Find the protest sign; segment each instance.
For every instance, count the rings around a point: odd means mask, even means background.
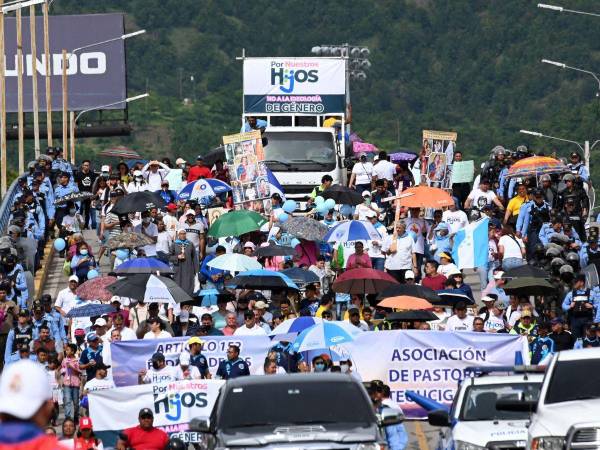
[[[169,182],[169,190],[179,191],[182,186],[182,169],[171,169],[167,175],[165,176],[165,180]]]
[[[456,147],[457,133],[440,131],[423,130],[422,141],[422,148],[420,158],[421,175],[428,181],[429,186],[444,188],[449,188],[450,184],[455,147]]]
[[[220,380],[183,380],[161,384],[149,384],[129,386],[91,392],[89,396],[89,410],[94,426],[94,431],[118,431],[138,425],[138,413],[143,408],[148,408],[154,412],[154,426],[162,429],[170,435],[180,438],[186,442],[199,442],[201,438],[197,433],[189,431],[189,422],[194,418],[201,417],[209,417],[218,395],[219,390],[225,381]]]
[[[475,366],[512,366],[515,361],[515,354],[520,351],[522,355],[528,354],[526,337],[504,334],[406,330],[402,331],[369,332],[359,335],[355,341],[340,345],[351,358],[355,369],[364,381],[378,379],[389,385],[392,392],[392,400],[398,403],[408,418],[426,418],[426,412],[416,404],[405,399],[405,390],[412,390],[437,402],[448,404],[452,402],[458,384],[469,372],[467,368]]]
[[[452,168],[452,184],[461,183],[469,183],[473,181],[474,177],[474,163],[473,159],[468,161],[458,161],[453,163]]]
[[[250,132],[223,136],[226,157],[231,183],[233,200],[235,209],[245,209],[267,214],[271,214],[270,188],[268,178],[267,166],[264,162],[264,153],[260,131],[255,130]]]
[[[113,378],[116,386],[125,386],[137,384],[138,372],[142,369],[147,369],[151,367],[150,360],[153,353],[158,352],[164,353],[167,364],[175,366],[180,354],[188,349],[187,342],[190,337],[175,337],[177,338],[150,340],[134,340],[111,343],[111,351]],[[248,363],[252,374],[261,367],[269,349],[275,344],[266,336],[204,336],[200,338],[205,342],[202,352],[207,359],[211,373],[215,374],[220,361],[225,360],[228,344],[235,344],[240,346],[240,357]]]

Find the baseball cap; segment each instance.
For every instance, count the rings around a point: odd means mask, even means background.
[[[543,194],[543,190],[540,188],[534,188],[532,192],[534,196],[542,196]]]
[[[376,212],[372,210],[368,210],[365,214],[366,217],[369,218],[377,217],[377,213]]]
[[[504,273],[503,271],[499,271],[494,274],[494,279],[497,280],[502,279],[503,275],[504,277]]]
[[[95,365],[95,368],[98,370],[106,370],[112,367],[110,366],[112,365],[106,365],[102,360]]]
[[[190,357],[189,353],[185,352],[183,352],[180,354],[179,361],[180,365],[187,366],[190,364]]]
[[[461,271],[457,268],[456,269],[452,269],[447,275],[448,277],[458,275],[462,276],[463,275]]]
[[[200,337],[194,336],[187,341],[188,346],[194,344],[198,344],[203,345],[204,343],[204,341],[199,338]]]
[[[249,241],[244,244],[243,248],[252,248],[250,249],[255,250],[256,247],[254,243],[250,241]]]
[[[88,341],[94,341],[99,340],[99,339],[98,335],[94,332],[89,332],[88,334],[87,332],[86,339]]]
[[[18,316],[25,317],[29,317],[30,315],[30,313],[28,309],[27,309],[24,308],[19,311]]]
[[[31,418],[44,402],[52,398],[52,394],[50,389],[48,389],[48,376],[46,371],[40,363],[25,359],[17,361],[5,367],[0,382],[0,398],[4,399],[0,404],[0,413],[6,414],[23,420]]]
[[[79,428],[80,430],[87,429],[92,429],[93,427],[92,421],[90,417],[81,417],[79,421]]]
[[[528,310],[524,310],[521,314],[521,318],[527,317],[531,318],[532,317],[532,313]]]
[[[139,170],[135,170],[133,173],[134,176],[136,177],[140,177],[142,176],[142,172]]]
[[[101,172],[106,172],[106,173],[110,172],[110,166],[108,165],[102,165],[101,168]]]
[[[267,303],[261,300],[258,300],[254,305],[254,309],[259,309],[264,310],[262,309],[267,309],[268,306]]]
[[[563,320],[560,318],[555,318],[551,320],[551,324],[553,325],[558,324],[563,324]]]
[[[79,278],[75,275],[71,275],[68,280],[69,282],[74,281],[79,282]]]
[[[149,408],[142,408],[139,412],[138,416],[140,417],[149,416],[153,417],[153,413],[151,409]]]
[[[96,320],[93,325],[96,326],[105,326],[107,325],[107,321],[101,317],[97,319]]]
[[[482,296],[481,299],[482,302],[493,302],[497,301],[495,299],[491,297],[486,295],[487,296]]]
[[[404,275],[405,280],[408,279],[415,279],[415,275],[413,271],[411,270],[406,270],[406,271]]]
[[[85,330],[81,328],[77,328],[74,332],[74,336],[84,336],[85,334]]]
[[[371,197],[371,192],[367,190],[366,190],[362,192],[361,196],[364,197]]]
[[[181,158],[177,158],[175,162],[176,165],[185,164],[188,162],[185,159]]]
[[[503,310],[505,310],[507,307],[506,303],[502,301],[500,301],[495,304],[495,305],[498,309]]]
[[[170,203],[166,205],[167,210],[168,210],[172,211],[177,209],[177,205],[173,203]]]
[[[446,258],[446,259],[450,260],[452,259],[450,255],[449,254],[445,252],[441,252],[439,255],[440,259],[442,258]]]
[[[197,160],[204,160],[204,157],[202,155],[198,155],[196,159]]]
[[[164,354],[159,352],[155,352],[152,356],[151,359],[153,361],[164,361],[165,359]]]

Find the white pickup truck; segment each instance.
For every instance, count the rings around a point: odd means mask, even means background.
[[[531,420],[528,430],[528,449],[541,450],[600,449],[600,348],[590,348],[558,352],[552,359],[546,372],[538,402],[526,401],[506,406],[512,411],[532,411]],[[504,409],[503,404],[497,407]]]

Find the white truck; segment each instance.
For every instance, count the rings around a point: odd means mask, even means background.
[[[531,420],[528,429],[527,448],[534,450],[550,450],[595,449],[600,448],[600,380],[598,376],[600,369],[600,347],[559,352],[555,355],[548,366],[538,401],[526,400],[497,405],[504,410],[531,412]]]
[[[431,425],[444,427],[440,429],[436,450],[446,450],[525,449],[527,438],[527,425],[529,416],[527,412],[503,411],[496,409],[497,400],[537,399],[540,391],[543,375],[539,373],[522,373],[507,375],[489,375],[494,371],[490,369],[489,373],[467,379],[462,382],[455,396],[450,411],[442,409],[429,412],[428,420]]]

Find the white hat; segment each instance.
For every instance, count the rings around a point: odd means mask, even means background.
[[[411,270],[406,270],[405,275],[404,273],[404,278],[407,279],[415,279],[415,275],[413,271]]]
[[[79,278],[75,275],[71,275],[68,280],[70,283],[70,281],[74,281],[79,282]]]
[[[110,166],[108,165],[102,165],[101,168],[101,172],[110,172]]]
[[[142,172],[139,170],[135,170],[133,173],[134,176],[140,176],[140,177],[142,176]]]
[[[371,192],[367,190],[363,191],[361,195],[363,196],[361,197],[371,197]]]
[[[366,212],[365,215],[368,218],[372,218],[377,216],[377,213],[375,211],[371,210],[370,210]]]
[[[179,357],[179,361],[180,365],[189,366],[190,364],[190,354],[186,352],[182,352]]]
[[[252,248],[250,249],[255,250],[256,247],[254,243],[250,241],[248,241],[244,244],[243,248]]]
[[[177,164],[175,165],[185,164],[188,162],[182,158],[178,158],[175,163]]]
[[[262,300],[258,300],[260,301],[255,302],[254,307],[254,309],[259,309],[264,310],[262,309],[267,309],[268,306],[266,302]]]
[[[481,299],[482,302],[493,302],[497,301],[495,299],[491,297],[486,295],[487,296],[482,296]]]
[[[453,268],[447,275],[448,277],[456,275],[462,275],[462,272],[457,268]]]
[[[30,360],[20,360],[5,367],[4,371],[0,380],[0,396],[3,400],[0,404],[0,413],[6,414],[23,420],[32,418],[41,405],[46,401],[52,398],[51,391],[48,387],[48,376],[46,371],[41,364]]]
[[[374,161],[378,161],[379,159],[379,155],[375,155],[373,159]]]
[[[100,317],[101,318],[96,319],[96,320],[93,325],[96,326],[106,326],[107,324],[106,320]]]
[[[504,272],[502,271],[498,271],[500,272],[495,273],[493,276],[495,280],[503,279],[501,278],[504,276]]]

